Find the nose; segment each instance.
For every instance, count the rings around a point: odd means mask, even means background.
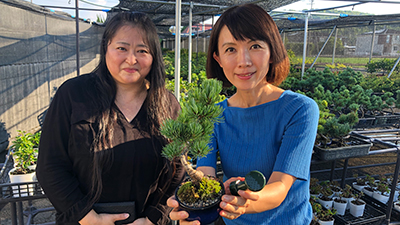
[[[238,58],[238,66],[241,67],[248,67],[252,65],[252,63],[250,55],[248,50],[246,49],[241,51],[240,52]]]
[[[136,63],[137,61],[137,57],[136,59],[135,53],[129,53],[125,61],[129,64],[132,65]]]

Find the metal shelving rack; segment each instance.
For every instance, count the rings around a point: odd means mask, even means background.
[[[11,221],[12,225],[24,225],[24,216],[27,216],[27,220],[25,224],[29,225],[33,223],[33,218],[39,213],[50,211],[52,211],[55,209],[52,207],[37,209],[30,204],[27,210],[23,211],[22,203],[25,201],[31,202],[33,200],[37,199],[46,198],[46,196],[42,190],[38,182],[28,182],[26,183],[9,183],[0,185],[0,203],[9,203],[11,207]],[[45,225],[56,224],[54,222],[40,224]]]

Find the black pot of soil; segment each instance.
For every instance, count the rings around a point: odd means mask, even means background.
[[[185,220],[191,221],[198,220],[202,224],[208,224],[213,222],[218,219],[220,210],[219,204],[221,200],[222,195],[225,194],[224,186],[222,182],[213,177],[206,177],[205,175],[199,183],[194,182],[190,180],[184,182],[176,189],[175,193],[175,197],[179,203],[180,207],[181,208],[189,213],[189,217]]]

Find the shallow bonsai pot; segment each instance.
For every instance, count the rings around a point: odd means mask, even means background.
[[[184,182],[176,189],[175,193],[175,197],[178,202],[180,206],[181,210],[188,212],[189,216],[186,220],[188,221],[192,221],[197,220],[203,225],[209,224],[213,222],[219,218],[219,213],[221,209],[219,205],[221,201],[221,197],[225,194],[225,191],[223,183],[221,181],[217,181],[219,182],[221,186],[221,190],[219,195],[215,202],[206,206],[191,206],[186,204],[180,200],[177,196],[178,191],[181,186]]]

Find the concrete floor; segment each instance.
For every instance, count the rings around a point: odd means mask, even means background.
[[[37,213],[33,218],[31,224],[37,224],[50,223],[55,221],[55,209],[50,211]],[[9,203],[5,205],[1,205],[0,207],[2,207],[0,213],[0,225],[10,225],[12,224],[11,219],[11,206]],[[51,203],[46,199],[36,199],[31,202],[31,208],[32,210],[37,209],[42,209],[52,207]],[[29,210],[30,206],[26,200],[24,203],[23,201],[23,209],[26,215]],[[26,224],[28,219],[27,215],[23,217],[24,219],[24,224]]]

